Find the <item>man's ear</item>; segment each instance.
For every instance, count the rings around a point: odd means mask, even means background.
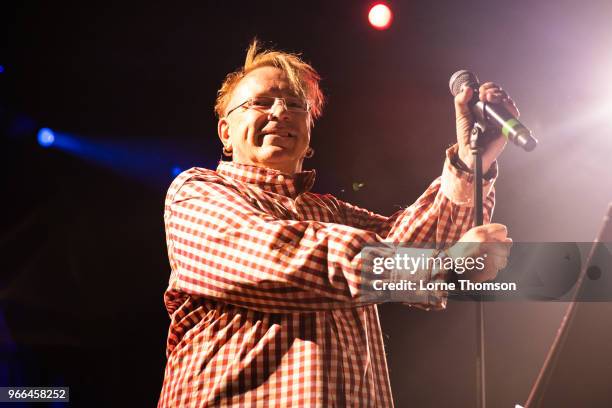
[[[220,139],[224,146],[228,146],[230,134],[229,136],[229,122],[224,118],[220,118],[218,122],[218,135]]]

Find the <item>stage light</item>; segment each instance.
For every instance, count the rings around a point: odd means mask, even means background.
[[[0,65],[0,74],[4,72],[4,70],[5,70],[3,65]]]
[[[38,142],[41,146],[46,148],[47,147],[51,146],[55,141],[55,137],[54,133],[51,129],[47,128],[41,128],[39,131],[37,136]]]
[[[369,21],[371,25],[375,28],[379,30],[384,30],[390,27],[393,16],[390,9],[387,5],[379,3],[373,6],[370,10],[368,16]]]
[[[97,166],[101,166],[125,177],[137,180],[156,188],[167,185],[170,177],[174,178],[186,169],[198,164],[210,168],[214,168],[216,163],[214,156],[204,162],[201,157],[193,151],[178,149],[169,142],[154,140],[142,141],[136,138],[124,137],[94,137],[69,133],[59,129],[39,128],[37,138],[40,146],[72,155]]]

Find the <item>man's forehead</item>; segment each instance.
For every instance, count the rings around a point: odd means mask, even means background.
[[[262,93],[264,92],[294,95],[294,92],[286,75],[281,69],[273,67],[260,67],[250,72],[240,81],[235,90],[234,95],[249,96],[252,94]]]

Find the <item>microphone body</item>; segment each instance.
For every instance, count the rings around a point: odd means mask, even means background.
[[[451,77],[449,84],[452,96],[456,96],[459,93],[464,85],[471,87],[474,91],[474,95],[470,103],[471,109],[477,120],[483,127],[490,126],[495,126],[500,128],[504,136],[509,140],[526,151],[532,151],[537,145],[538,141],[532,136],[532,132],[525,126],[501,104],[496,104],[480,101],[478,96],[479,92],[479,81],[475,74],[466,70],[461,70],[454,73]]]

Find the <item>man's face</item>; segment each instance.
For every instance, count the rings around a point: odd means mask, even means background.
[[[277,101],[269,112],[251,108],[242,107],[235,110],[228,116],[219,120],[218,129],[219,136],[226,147],[231,147],[233,154],[233,162],[271,168],[290,174],[301,170],[303,157],[309,145],[310,137],[310,118],[307,112],[291,112],[286,110],[282,102]],[[249,98],[257,96],[287,97],[296,98],[283,71],[277,68],[265,66],[254,70],[244,77],[236,87],[228,105],[228,110],[238,106]]]

